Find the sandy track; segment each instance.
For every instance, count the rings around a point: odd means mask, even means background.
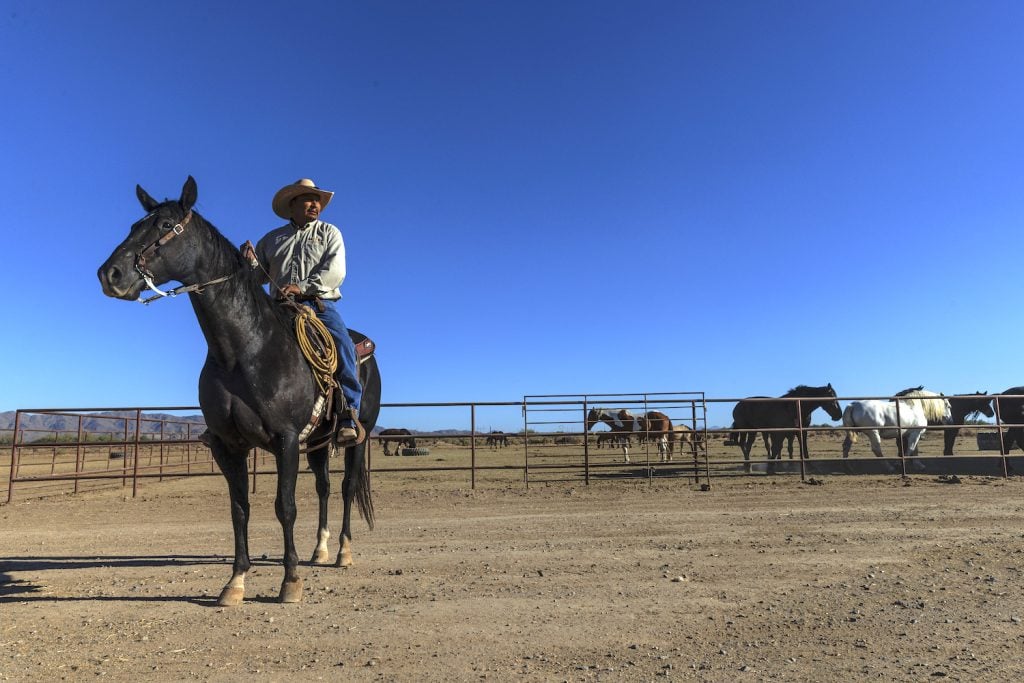
[[[429,492],[379,476],[374,485],[379,522],[374,532],[357,523],[354,569],[303,567],[306,600],[301,605],[277,605],[282,542],[267,490],[255,496],[251,548],[257,563],[249,578],[247,601],[236,609],[217,608],[213,602],[230,572],[231,535],[224,484],[216,477],[151,485],[135,501],[116,491],[16,502],[0,508],[0,680],[156,679],[421,681],[750,680],[1013,680],[1024,676],[1024,481],[965,477],[960,485],[931,478],[830,477],[821,485],[802,484],[795,478],[719,481],[709,493],[682,482],[604,482],[589,487],[561,485]],[[298,528],[300,557],[312,553],[315,519],[311,481],[303,479]]]

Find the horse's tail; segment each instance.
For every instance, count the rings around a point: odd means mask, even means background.
[[[849,404],[845,409],[842,416],[842,422],[844,427],[855,427],[856,425],[853,416],[853,404]],[[857,431],[847,431],[846,434],[848,439],[853,443],[857,442]]]
[[[360,515],[366,522],[372,531],[375,520],[375,515],[370,483],[370,473],[365,456],[359,459],[358,467],[354,463],[346,462],[346,472],[351,470],[354,478],[353,484],[355,501]]]

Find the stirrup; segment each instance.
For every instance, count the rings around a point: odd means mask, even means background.
[[[352,408],[347,408],[341,414],[345,416],[344,419],[351,421],[352,426],[341,427],[339,426],[335,434],[335,444],[339,447],[347,447],[356,446],[364,442],[366,437],[366,433],[365,429],[359,420],[356,412]]]

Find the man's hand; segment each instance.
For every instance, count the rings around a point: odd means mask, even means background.
[[[240,249],[242,256],[254,267],[259,263],[255,254],[254,246],[251,241],[247,240],[241,245]]]
[[[302,293],[300,287],[296,284],[292,283],[284,286],[281,290],[281,295],[285,297],[290,296],[297,296]]]

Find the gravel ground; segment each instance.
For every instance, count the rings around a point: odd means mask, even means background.
[[[24,500],[0,507],[0,679],[21,681],[84,680],[227,680],[468,681],[843,680],[1020,680],[1024,675],[1024,524],[1024,480],[966,477],[953,484],[935,477],[843,477],[802,483],[796,477],[720,480],[706,493],[683,481],[609,481],[596,484],[442,490],[379,477],[374,490],[379,523],[372,532],[360,520],[355,527],[353,569],[304,566],[304,603],[279,605],[281,538],[268,485],[254,497],[250,547],[255,561],[244,604],[225,610],[214,603],[230,574],[231,532],[225,486],[218,477],[149,484],[138,499],[113,491]],[[309,557],[314,546],[315,504],[311,480],[300,481],[299,555]]]

